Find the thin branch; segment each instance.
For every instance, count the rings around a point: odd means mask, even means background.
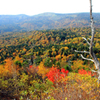
[[[95,72],[96,72],[98,71],[92,70],[90,71]]]
[[[86,60],[90,60],[90,61],[94,62],[94,60],[83,57],[83,55],[81,53],[81,57]]]
[[[83,50],[85,51],[79,51],[75,50],[75,52],[84,53],[90,53],[90,52]]]
[[[81,37],[87,42],[90,46],[90,44],[86,38],[85,37]]]

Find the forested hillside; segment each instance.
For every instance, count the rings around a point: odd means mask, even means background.
[[[41,14],[32,16],[24,15],[20,14],[22,15],[0,15],[0,34],[3,34],[5,32],[22,32],[36,30],[52,29],[66,28],[79,27],[88,27],[90,23],[89,14],[90,13],[79,13],[67,14],[51,13],[45,13]],[[93,17],[95,18],[94,21],[96,22],[95,25],[95,26],[99,28],[100,26],[100,18],[99,20],[100,16],[100,13],[93,13]]]
[[[26,99],[35,100],[99,100],[100,98],[100,84],[97,83],[97,75],[96,73],[92,73],[91,70],[95,68],[93,62],[88,61],[81,58],[79,53],[75,52],[74,50],[82,51],[84,50],[88,51],[88,45],[85,40],[82,39],[82,37],[90,38],[91,36],[91,28],[87,27],[89,28],[75,28],[44,30],[38,30],[26,32],[7,32],[2,35],[0,35],[0,68],[0,99],[4,99],[5,100],[5,98],[10,100],[15,98],[18,100],[28,100]],[[96,55],[100,62],[100,28],[96,28],[95,31],[94,41],[95,47],[93,48]],[[85,57],[89,58],[91,56],[88,54],[84,54],[84,58]]]

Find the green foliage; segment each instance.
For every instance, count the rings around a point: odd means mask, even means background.
[[[29,61],[27,60],[25,60],[22,64],[22,66],[27,67],[29,65]]]
[[[47,58],[46,59],[44,63],[44,65],[48,67],[52,67],[52,60],[49,58],[51,57]]]
[[[43,59],[39,56],[35,59],[35,62],[38,66],[39,64],[42,60]]]
[[[54,57],[53,62],[54,65],[56,63],[56,59]]]
[[[22,65],[20,61],[16,61],[15,64],[21,67]]]
[[[66,71],[67,69],[70,73],[72,71],[71,66],[67,65],[64,67]]]

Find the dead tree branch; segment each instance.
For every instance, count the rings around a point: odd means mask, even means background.
[[[96,69],[100,70],[100,64],[94,52],[93,51],[93,47],[94,35],[95,34],[94,29],[94,23],[92,15],[92,0],[90,0],[90,13],[91,25],[91,34],[92,34],[90,42],[90,49],[89,47],[90,51],[90,54],[92,58],[94,61],[94,62]]]
[[[81,57],[86,60],[90,60],[91,61],[94,62],[97,71],[96,71],[98,75],[98,84],[100,80],[100,64],[94,52],[93,52],[93,46],[94,46],[93,40],[94,41],[94,34],[95,34],[95,31],[94,31],[94,21],[93,21],[93,17],[92,17],[92,0],[89,0],[90,2],[91,35],[93,35],[91,36],[91,39],[89,37],[88,40],[86,38],[82,37],[87,43],[89,45],[89,52],[86,51],[77,51],[76,49],[75,52],[80,52],[80,53],[89,53],[92,59],[90,59],[83,57],[83,55],[81,54]],[[92,71],[95,72],[95,71]],[[90,40],[88,41],[88,40]],[[90,41],[90,42],[89,42]]]
[[[89,46],[90,44],[86,38],[85,37],[81,37],[88,43]]]
[[[81,54],[81,57],[85,60],[89,60],[93,62],[94,62],[94,60],[86,58]]]
[[[90,53],[90,52],[83,50],[85,51],[79,51],[75,50],[75,52],[84,53]]]

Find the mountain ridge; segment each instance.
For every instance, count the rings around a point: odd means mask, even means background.
[[[9,32],[31,31],[36,30],[52,29],[66,28],[73,27],[89,27],[90,21],[90,17],[89,13],[70,13],[66,14],[54,13],[50,13],[46,12],[48,13],[37,14],[39,15],[29,16],[24,14],[14,15],[0,15],[0,33]],[[100,27],[100,13],[93,13],[93,15],[95,23],[95,27]]]

